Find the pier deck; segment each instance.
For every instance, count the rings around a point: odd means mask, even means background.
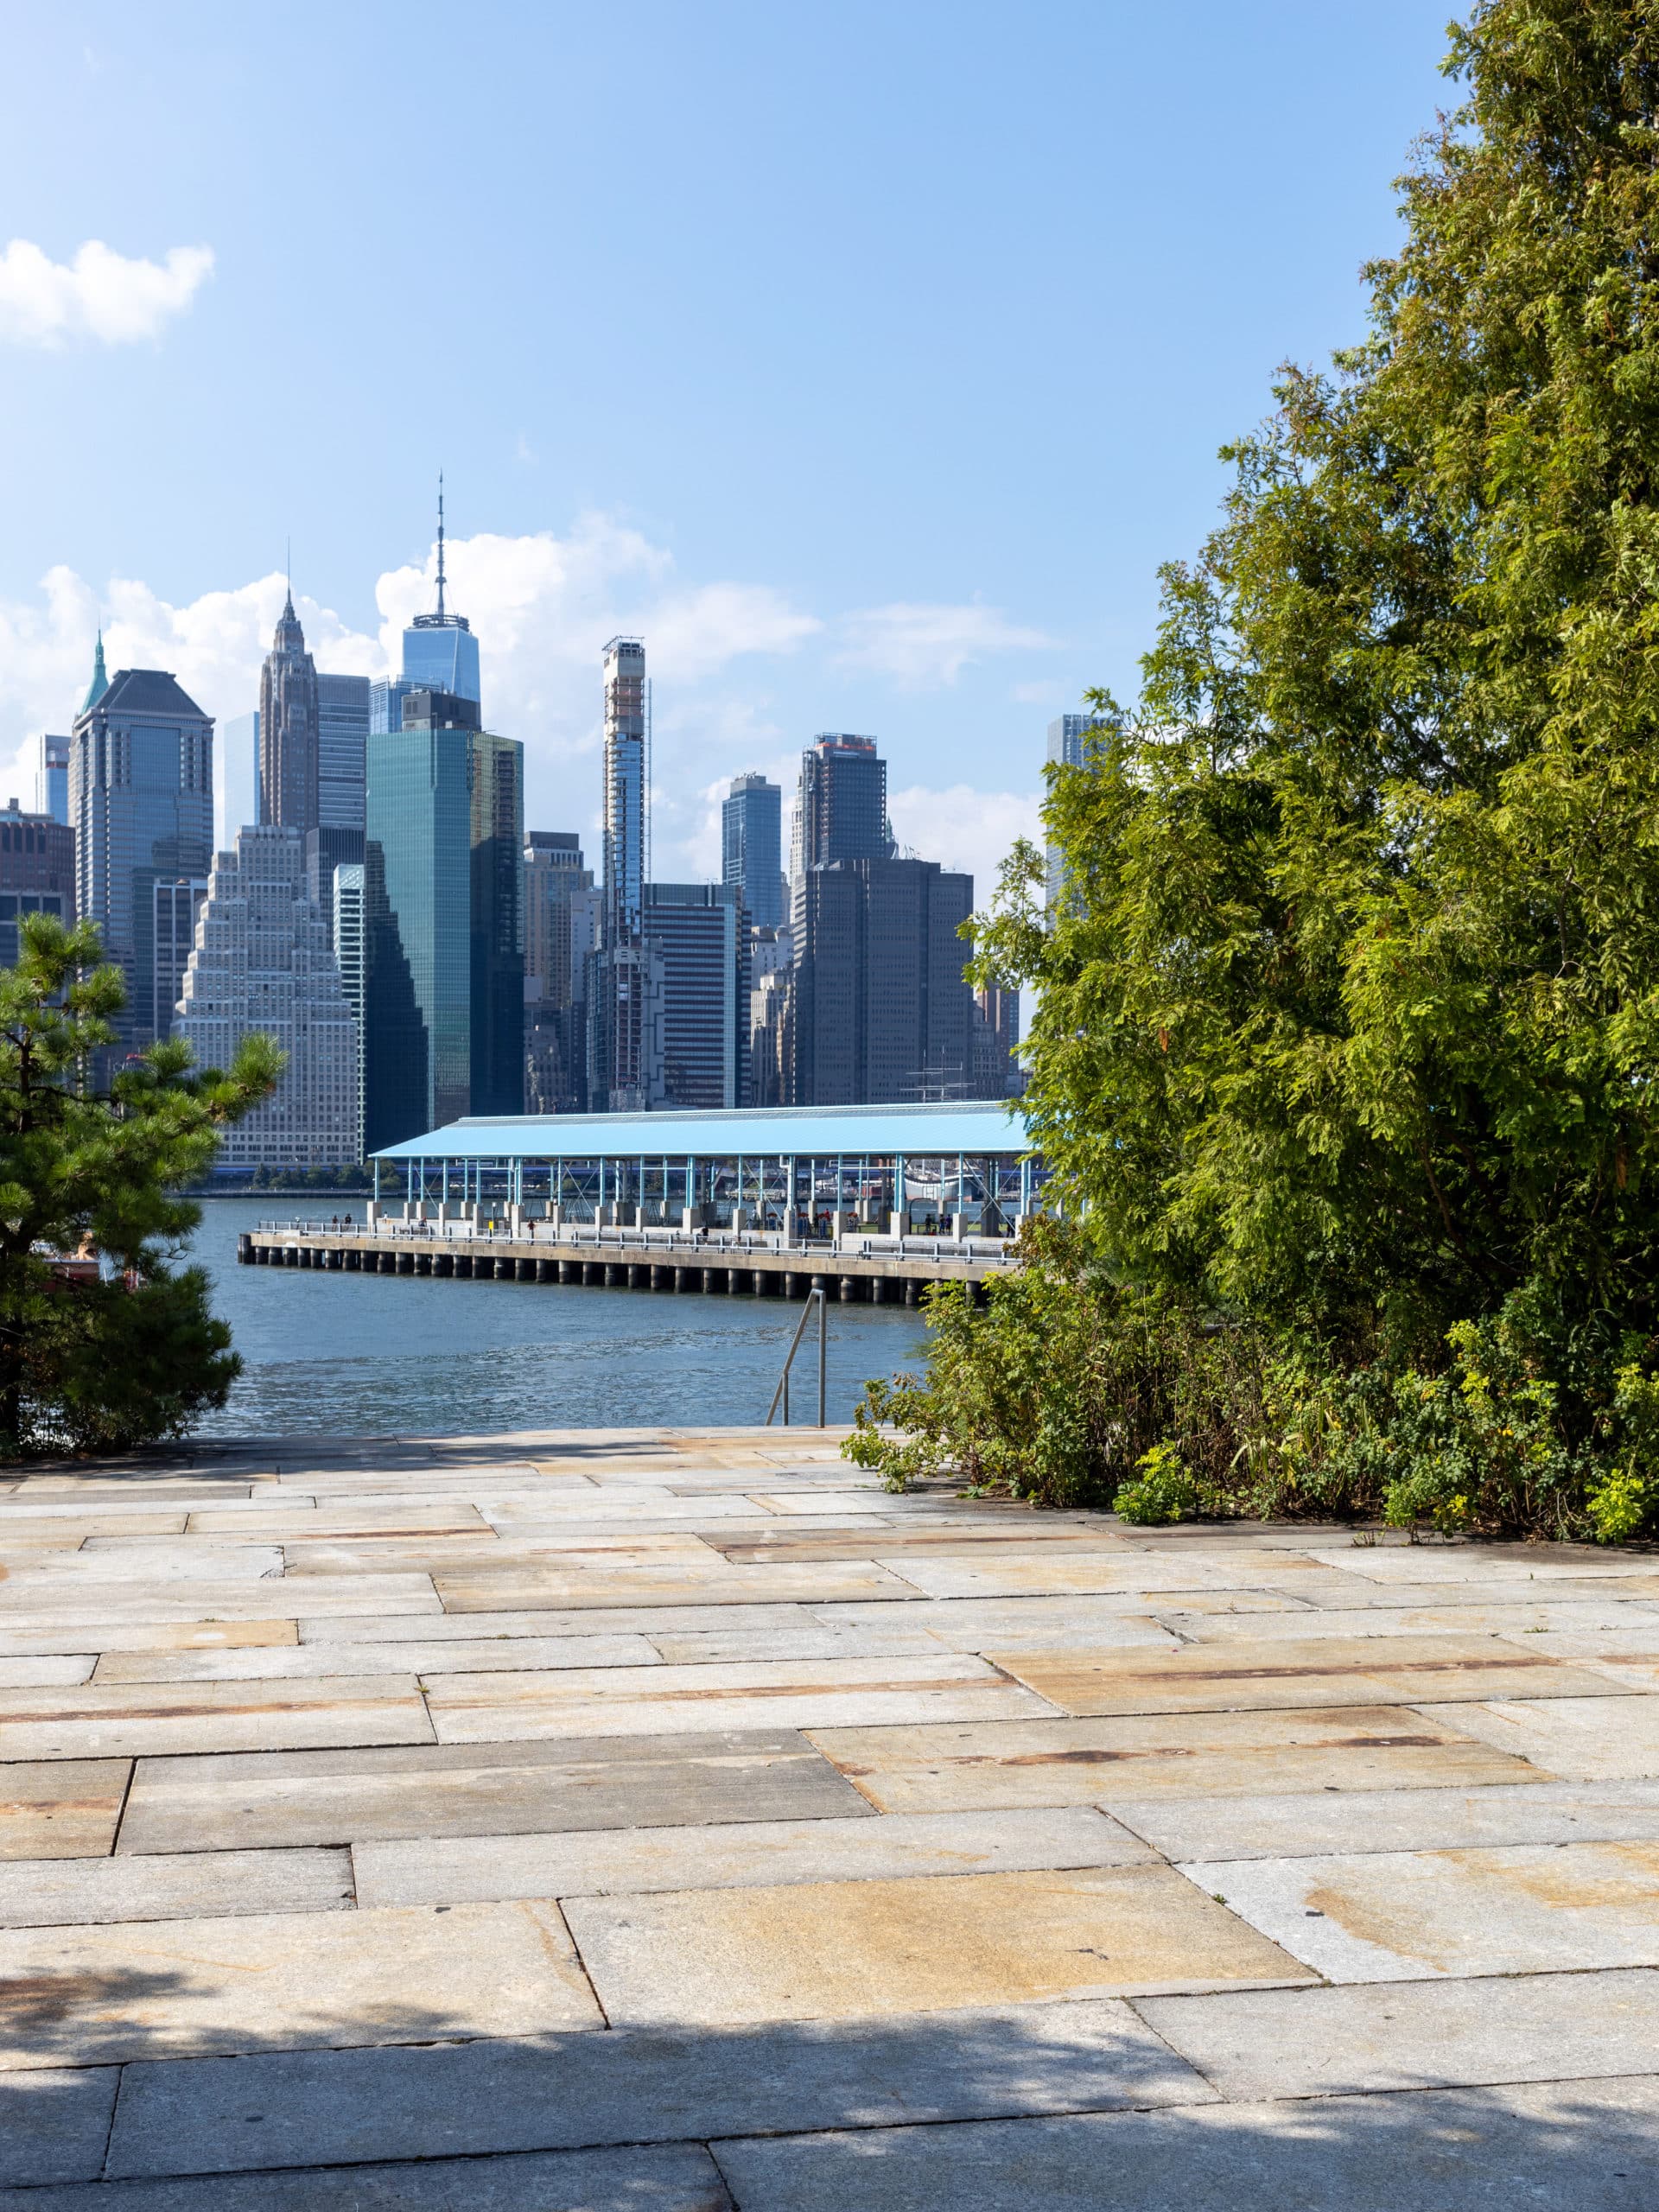
[[[815,1433],[618,1430],[432,1440],[279,1439],[0,1477],[0,2212],[1204,2212],[1281,2204],[1363,2212],[1631,2212],[1651,2202],[1659,2121],[1659,1575],[1650,1557],[1550,1546],[1408,1545],[1311,1525],[1140,1529],[928,1491],[897,1498],[869,1485]]]
[[[785,1244],[763,1234],[598,1231],[482,1232],[464,1224],[384,1224],[353,1229],[313,1222],[263,1225],[238,1238],[238,1258],[243,1263],[394,1274],[517,1280],[802,1299],[816,1287],[839,1299],[914,1304],[928,1283],[952,1281],[976,1286],[1013,1264],[1006,1241],[984,1239],[842,1237],[832,1243]]]

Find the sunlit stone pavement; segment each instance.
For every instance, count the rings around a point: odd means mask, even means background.
[[[1135,1529],[931,1491],[892,1498],[838,1459],[836,1432],[571,1432],[442,1441],[269,1441],[0,1481],[0,2212],[791,2212],[962,2207],[978,2212],[1651,2208],[1659,2143],[1659,1556],[1543,1546],[1408,1545],[1314,1527]]]

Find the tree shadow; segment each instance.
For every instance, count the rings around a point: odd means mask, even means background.
[[[593,2026],[480,2038],[458,2009],[412,1999],[363,2009],[320,1986],[308,2017],[278,2034],[250,1997],[246,2024],[183,2034],[168,2018],[189,1975],[146,1967],[0,1984],[0,2027],[34,2069],[0,2073],[0,2212],[816,2212],[841,2204],[861,2212],[1239,2212],[1240,2205],[1355,2212],[1647,2212],[1659,2142],[1659,2081],[1616,2077],[1546,2086],[1437,2088],[1427,2049],[1417,2088],[1231,2105],[1122,2000],[1076,2000],[966,2012],[738,2026]]]

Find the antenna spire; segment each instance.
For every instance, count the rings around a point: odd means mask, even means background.
[[[445,617],[444,519],[443,494],[443,477],[441,470],[438,481],[437,581],[437,614],[442,622]]]

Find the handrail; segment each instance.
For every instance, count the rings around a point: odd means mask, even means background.
[[[815,1286],[810,1291],[764,1424],[771,1427],[781,1398],[784,1426],[789,1426],[789,1384],[791,1368],[816,1300],[818,1313],[818,1356],[817,1427],[825,1427],[826,1348],[827,1344],[827,1306],[824,1289]]]

